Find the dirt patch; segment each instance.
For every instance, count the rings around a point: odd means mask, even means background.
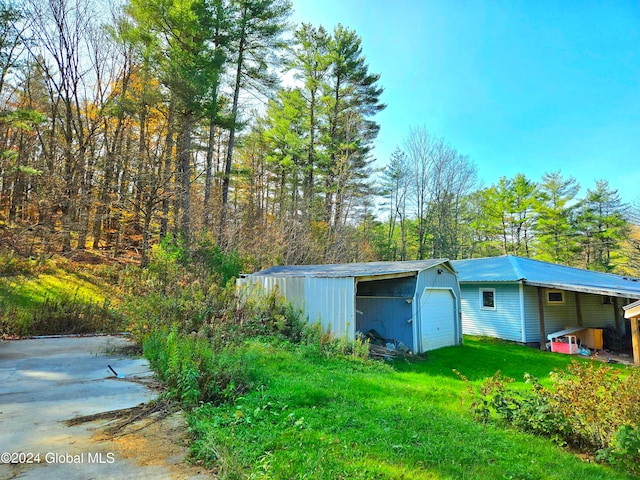
[[[185,418],[181,411],[157,411],[135,421],[122,424],[122,420],[118,420],[122,426],[116,429],[118,433],[114,433],[113,426],[96,432],[94,440],[101,443],[108,442],[118,457],[127,459],[142,467],[152,466],[165,468],[170,471],[172,478],[177,480],[196,479],[206,479],[217,478],[213,473],[202,466],[188,463],[188,446],[189,436]]]

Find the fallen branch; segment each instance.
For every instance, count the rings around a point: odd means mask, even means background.
[[[104,430],[107,434],[114,435],[123,430],[125,427],[149,417],[155,414],[156,418],[152,421],[133,431],[138,431],[176,411],[179,407],[170,400],[165,400],[141,404],[137,406],[123,409],[115,410],[73,418],[64,422],[69,426],[73,426],[98,420],[108,420],[111,422],[118,422]]]

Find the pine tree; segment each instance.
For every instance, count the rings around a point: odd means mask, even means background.
[[[609,272],[615,268],[615,257],[619,250],[621,241],[628,235],[629,225],[625,218],[626,205],[621,201],[618,191],[610,188],[608,181],[602,179],[596,181],[595,189],[588,189],[578,217],[578,221],[582,236],[584,267]]]
[[[279,63],[276,54],[286,46],[281,37],[287,28],[286,21],[291,12],[291,3],[286,0],[232,0],[234,15],[233,21],[232,48],[235,56],[233,60],[235,67],[229,135],[225,164],[222,180],[222,208],[219,229],[219,241],[221,241],[224,232],[227,214],[232,164],[237,131],[241,125],[239,114],[239,99],[243,91],[257,92],[263,94],[276,86],[277,80],[274,69]]]
[[[536,258],[546,261],[563,264],[576,264],[576,254],[579,250],[575,220],[575,212],[577,204],[576,197],[580,187],[574,177],[563,178],[560,171],[544,173],[538,186],[537,201],[535,208],[537,217],[536,230]]]

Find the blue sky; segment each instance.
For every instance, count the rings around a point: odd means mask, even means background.
[[[599,179],[606,178],[628,203],[640,200],[640,1],[560,1],[364,0],[293,0],[295,23],[306,22],[331,28],[339,23],[354,29],[362,37],[363,47],[371,72],[380,73],[387,109],[375,118],[382,127],[374,150],[380,164],[385,164],[394,148],[401,145],[412,127],[424,126],[432,133],[443,138],[477,165],[479,179],[488,187],[503,176],[512,177],[521,172],[537,182],[545,171],[560,170],[565,177],[575,176],[583,188],[581,195]]]

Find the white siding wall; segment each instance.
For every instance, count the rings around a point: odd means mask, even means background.
[[[488,284],[469,284],[461,285],[462,305],[462,320],[463,332],[466,334],[487,336],[522,342],[522,336],[519,284]],[[481,289],[495,289],[495,310],[481,308]]]
[[[341,336],[346,334],[349,339],[355,339],[355,282],[353,277],[339,278],[323,278],[305,277],[304,284],[306,312],[311,323],[320,320],[324,330],[329,329],[336,336]]]
[[[540,336],[538,306],[538,300],[536,287],[525,286],[523,287],[524,293],[524,301],[525,325],[526,335],[525,342],[529,343],[538,342],[540,341]]]

